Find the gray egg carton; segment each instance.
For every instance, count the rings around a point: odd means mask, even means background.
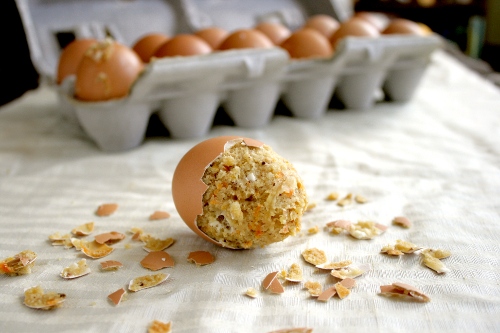
[[[334,94],[348,108],[369,108],[375,103],[376,93],[382,91],[391,101],[406,101],[411,98],[428,64],[432,52],[441,45],[438,36],[384,36],[377,38],[348,37],[341,41],[333,57],[320,60],[291,60],[285,50],[279,48],[234,50],[213,53],[208,55],[157,59],[149,64],[134,84],[129,95],[122,99],[99,102],[81,102],[73,97],[75,77],[69,77],[59,86],[54,84],[58,59],[61,49],[61,38],[103,38],[109,36],[129,46],[146,33],[159,31],[171,35],[183,32],[191,32],[209,26],[218,26],[230,30],[252,27],[258,22],[268,20],[279,22],[294,30],[302,26],[309,15],[324,13],[343,20],[352,14],[349,7],[342,6],[340,1],[298,1],[278,0],[270,1],[170,0],[120,0],[66,1],[16,0],[25,26],[33,62],[43,79],[53,85],[59,92],[61,109],[68,119],[74,120],[103,151],[120,151],[133,148],[142,143],[151,114],[156,113],[170,133],[171,138],[188,138],[205,136],[210,130],[217,110],[221,105],[237,127],[260,128],[271,122],[278,101],[282,100],[294,117],[302,118],[320,118],[326,111]]]

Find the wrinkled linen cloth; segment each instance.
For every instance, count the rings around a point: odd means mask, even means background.
[[[235,251],[218,247],[195,235],[181,220],[174,207],[171,192],[172,175],[179,160],[192,146],[204,139],[176,140],[166,137],[148,137],[140,147],[121,153],[101,152],[82,130],[62,117],[54,90],[43,87],[0,109],[0,258],[4,259],[28,248],[39,255],[30,275],[12,277],[0,274],[0,332],[145,332],[154,320],[172,323],[173,332],[266,332],[289,328],[306,327],[315,332],[499,332],[500,325],[500,91],[439,50],[433,56],[427,71],[412,100],[407,103],[379,103],[367,110],[330,110],[318,120],[308,120],[276,115],[266,128],[252,130],[228,126],[214,126],[208,136],[239,135],[261,140],[292,162],[303,179],[310,202],[317,206],[303,215],[301,234],[261,249]],[[55,232],[68,233],[77,226],[91,221],[95,223],[93,235],[110,231],[126,232],[135,226],[158,238],[173,238],[176,242],[166,250],[175,261],[175,266],[158,271],[171,275],[165,282],[154,288],[128,293],[126,299],[115,307],[106,297],[136,277],[156,273],[141,267],[140,262],[148,253],[130,236],[112,246],[116,249],[104,259],[87,259],[91,274],[72,280],[64,280],[59,275],[62,269],[86,257],[79,251],[51,245],[47,237]],[[351,260],[354,264],[367,264],[370,270],[358,278],[349,296],[342,300],[335,296],[326,302],[318,302],[304,287],[306,281],[320,282],[324,290],[337,282],[327,271],[319,270],[302,259],[301,252],[311,247],[325,251],[329,261]],[[395,243],[399,238],[425,248],[450,250],[452,256],[442,261],[450,271],[439,274],[424,266],[418,253],[395,257],[379,253],[383,246]],[[325,230],[326,223],[341,219],[353,222],[372,221],[388,226],[385,232],[371,240],[358,240],[345,233],[334,235]],[[50,311],[34,310],[23,305],[24,289],[39,285],[45,290],[67,294],[62,307]],[[267,273],[288,269],[294,262],[302,268],[304,280],[298,283],[283,282],[284,294],[271,294],[260,287]],[[415,286],[431,298],[431,302],[423,303],[380,296],[380,286],[400,282]],[[337,202],[324,200],[333,191],[342,197],[350,193],[366,197],[368,201],[340,207]],[[190,251],[208,251],[215,256],[215,263],[199,267],[187,261]],[[110,217],[98,217],[94,213],[102,203],[118,203],[118,210]],[[119,260],[124,266],[115,272],[103,272],[99,267],[103,260]],[[391,224],[395,216],[406,216],[414,225],[407,230]],[[148,217],[157,210],[168,211],[171,218],[151,222]],[[249,287],[258,290],[254,299],[244,294]],[[316,225],[319,229],[315,235],[307,232]]]

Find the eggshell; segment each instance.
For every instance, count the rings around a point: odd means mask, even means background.
[[[156,52],[154,56],[160,58],[164,57],[185,56],[208,54],[212,52],[212,47],[203,39],[197,36],[188,34],[180,34],[175,36],[159,47]]]
[[[323,14],[319,14],[310,17],[304,25],[304,28],[311,28],[316,30],[326,37],[326,38],[330,38],[335,31],[340,27],[340,23],[332,17],[328,15]]]
[[[221,245],[201,231],[196,224],[196,220],[197,216],[203,213],[202,199],[203,195],[207,188],[207,185],[203,183],[202,178],[206,168],[224,151],[225,146],[228,141],[239,138],[238,136],[222,136],[206,140],[196,145],[187,152],[182,158],[175,169],[172,182],[172,194],[174,203],[179,214],[184,221],[193,231],[204,239],[215,244]],[[261,147],[263,143],[254,139],[246,138],[242,138],[248,146]]]
[[[143,62],[135,52],[130,48],[117,42],[109,40],[105,40],[93,45],[86,51],[84,56],[77,69],[75,87],[75,98],[85,101],[101,101],[125,97],[129,94],[130,88],[144,68]]]
[[[75,75],[78,67],[85,53],[90,46],[97,43],[97,40],[93,39],[81,39],[79,40],[75,40],[66,46],[61,53],[58,64],[57,75],[57,83],[60,84],[67,76],[71,75]]]
[[[424,29],[417,23],[410,20],[398,18],[399,19],[393,19],[382,33],[385,34],[404,34],[417,35],[424,36],[425,34]]]
[[[380,34],[378,30],[371,24],[362,19],[358,18],[353,18],[341,24],[343,25],[331,36],[330,41],[334,49],[339,40],[348,36],[353,36],[378,37]]]
[[[217,27],[211,27],[203,29],[196,31],[195,35],[201,38],[207,42],[214,50],[217,49],[229,34],[229,32],[221,28]]]
[[[270,48],[274,46],[273,42],[262,32],[254,29],[241,29],[243,30],[238,30],[230,34],[222,43],[219,48],[219,50],[239,49],[244,48]]]
[[[291,32],[288,28],[281,24],[272,22],[263,22],[254,27],[255,29],[263,33],[272,41],[274,45],[279,45],[286,39],[291,35]]]
[[[376,27],[378,31],[382,31],[386,28],[390,21],[389,17],[385,14],[383,13],[371,12],[363,11],[361,12],[357,12],[355,15],[356,18],[359,18],[364,20]]]
[[[148,63],[152,57],[161,45],[168,41],[169,37],[167,35],[160,33],[152,33],[146,35],[142,37],[136,41],[132,48],[139,56],[143,62]]]
[[[331,56],[333,52],[332,47],[328,39],[316,30],[308,28],[304,28],[295,32],[281,44],[281,47],[289,52],[291,58],[326,58]]]

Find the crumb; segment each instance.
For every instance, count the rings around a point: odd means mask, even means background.
[[[305,212],[311,211],[312,209],[316,208],[317,204],[314,202],[312,202],[308,204],[305,210]]]
[[[358,194],[358,195],[355,196],[355,201],[360,204],[364,204],[364,203],[368,202],[367,198],[363,196]]]
[[[166,323],[156,320],[153,321],[148,329],[148,333],[170,333],[171,331],[171,322],[168,322]]]
[[[108,204],[103,204],[98,207],[95,213],[96,215],[101,217],[105,216],[109,216],[111,215],[117,210],[118,206],[116,203],[106,203]]]
[[[249,288],[245,291],[245,295],[252,298],[256,298],[258,294],[258,292],[253,288]]]
[[[322,292],[322,287],[320,283],[319,282],[307,281],[304,285],[305,288],[309,290],[308,291],[312,297],[318,297]]]
[[[341,207],[344,207],[348,205],[352,204],[352,193],[349,193],[342,199],[337,202],[337,205]]]
[[[344,286],[341,282],[339,282],[335,284],[335,288],[340,299],[344,299],[346,297],[350,294],[350,290]]]
[[[351,236],[357,239],[364,240],[372,239],[377,236],[381,234],[385,231],[386,227],[377,223],[369,221],[359,221],[359,222],[350,226],[349,232]]]
[[[285,279],[292,282],[298,282],[302,281],[303,277],[303,273],[301,268],[298,264],[294,263],[293,263],[286,274]]]
[[[324,263],[328,260],[327,259],[325,252],[316,248],[310,248],[312,249],[307,249],[302,252],[302,255],[305,261],[314,265],[319,265]]]
[[[335,201],[339,198],[339,194],[336,192],[331,192],[331,194],[330,192],[326,198],[326,200],[331,201]]]
[[[319,231],[319,227],[317,226],[315,226],[308,229],[308,234],[310,235],[317,234]]]

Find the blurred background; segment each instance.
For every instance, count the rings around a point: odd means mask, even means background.
[[[447,40],[446,51],[453,55],[464,64],[489,80],[500,85],[500,17],[500,0],[330,0],[342,2],[356,11],[377,11],[423,23],[430,27],[434,32],[442,36]],[[0,27],[3,37],[3,45],[0,54],[0,74],[3,81],[0,93],[0,106],[22,96],[26,91],[37,88],[39,77],[31,61],[27,42],[22,23],[14,0],[0,0]]]

